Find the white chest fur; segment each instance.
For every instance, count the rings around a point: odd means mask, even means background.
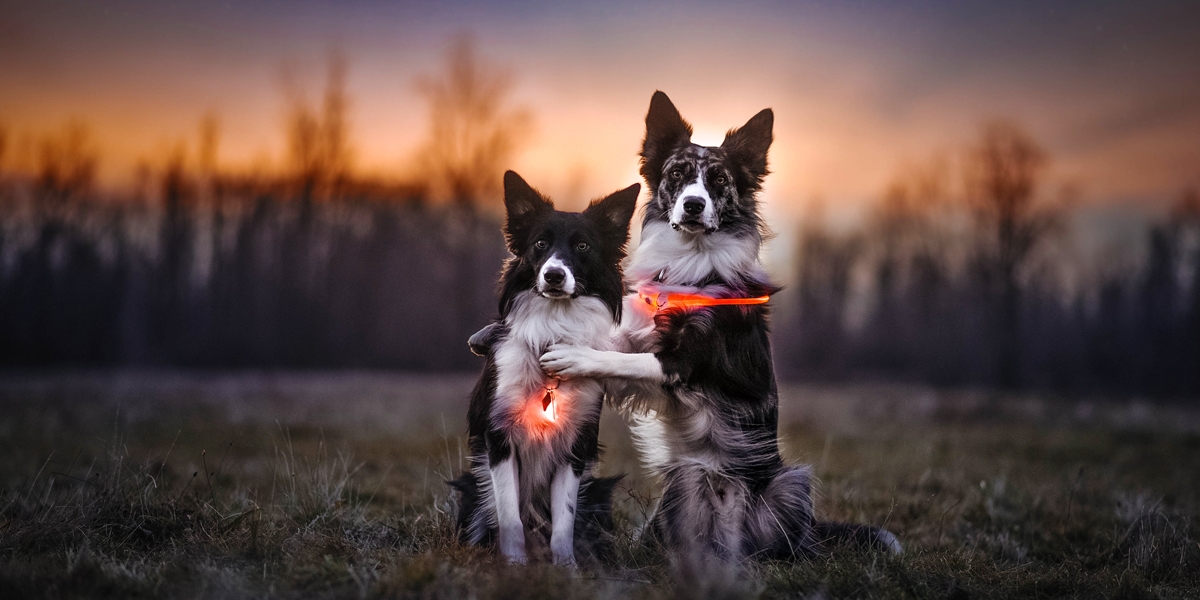
[[[667,223],[651,222],[643,228],[641,242],[625,271],[629,281],[639,284],[649,281],[663,271],[666,280],[659,282],[668,285],[695,285],[715,273],[727,281],[749,278],[766,280],[758,255],[762,240],[756,235],[739,237],[720,231],[706,235],[689,235],[674,231]]]
[[[554,388],[553,395],[557,403],[554,428],[524,427],[538,434],[567,429],[582,416],[597,407],[602,399],[599,384],[591,379],[572,379],[559,382],[547,377],[539,363],[540,357],[551,344],[562,343],[586,346],[602,350],[612,349],[615,329],[611,313],[606,305],[597,298],[585,296],[573,299],[548,299],[531,292],[523,292],[516,300],[506,320],[508,334],[498,345],[495,356],[497,371],[497,389],[492,411],[494,422],[518,425],[537,415],[530,414],[533,408],[539,409],[547,388]],[[522,436],[524,430],[512,432]]]

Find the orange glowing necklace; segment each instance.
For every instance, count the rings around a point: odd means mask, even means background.
[[[770,300],[770,295],[752,297],[728,298],[719,298],[681,291],[688,288],[657,287],[652,284],[639,289],[639,298],[656,312],[671,309],[683,309],[703,307],[731,305],[757,305],[764,304]],[[666,269],[665,268],[651,281],[655,284],[664,280]]]
[[[731,305],[757,305],[764,304],[769,301],[770,296],[766,295],[754,297],[728,298],[718,298],[697,294],[674,292],[665,292],[655,288],[639,290],[639,296],[643,301],[657,312],[662,310]]]

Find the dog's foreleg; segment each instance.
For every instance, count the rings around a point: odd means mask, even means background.
[[[653,353],[624,353],[612,351],[603,351],[581,346],[558,344],[552,346],[540,357],[541,366],[550,374],[565,377],[613,377],[639,380],[661,383],[666,380],[661,362]]]
[[[499,547],[502,554],[511,562],[524,564],[526,560],[524,530],[520,515],[518,469],[515,457],[511,455],[490,468],[493,495],[497,518]]]
[[[551,546],[554,562],[561,565],[574,565],[573,540],[575,517],[579,491],[580,479],[571,465],[564,465],[555,473],[551,486],[551,505],[552,525]]]

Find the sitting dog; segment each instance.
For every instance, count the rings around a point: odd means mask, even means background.
[[[574,566],[577,553],[593,556],[602,544],[605,530],[611,530],[611,493],[617,478],[595,478],[591,470],[599,455],[598,430],[604,391],[599,381],[579,376],[563,382],[545,375],[538,360],[548,346],[559,343],[610,349],[622,314],[623,280],[621,265],[640,186],[636,184],[593,203],[582,213],[561,212],[511,170],[504,175],[506,244],[513,255],[504,266],[500,280],[499,321],[493,328],[483,374],[472,395],[467,418],[471,470],[451,483],[460,493],[459,529],[462,540],[474,544],[497,543],[501,553],[511,562],[524,563],[529,555],[544,555],[547,544],[554,562]]]
[[[619,378],[629,385],[616,401],[624,405],[642,461],[662,479],[662,493],[650,530],[667,548],[735,562],[747,557],[785,558],[811,555],[832,540],[847,540],[899,552],[899,541],[888,531],[863,525],[819,522],[814,518],[810,468],[785,464],[778,449],[778,400],[768,329],[766,298],[777,291],[758,258],[766,229],[756,199],[767,171],[767,152],[773,138],[773,112],[763,109],[741,128],[730,130],[719,148],[691,144],[691,128],[664,93],[658,91],[651,100],[641,156],[641,172],[652,194],[645,211],[641,241],[627,269],[631,289],[622,326],[625,353],[566,342],[551,347],[540,359],[547,372],[565,378]]]

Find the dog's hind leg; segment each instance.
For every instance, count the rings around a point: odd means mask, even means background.
[[[492,486],[492,497],[494,501],[498,527],[498,538],[500,551],[510,562],[525,563],[526,557],[524,529],[520,514],[518,467],[515,456],[510,456],[491,466],[490,471]]]
[[[806,467],[785,467],[778,472],[759,496],[752,500],[750,509],[746,516],[747,553],[763,558],[795,558],[811,556],[814,552],[815,542],[813,536],[815,522],[811,489],[811,471]]]
[[[586,473],[581,480],[575,514],[574,551],[577,563],[595,563],[611,556],[613,548],[614,527],[612,506],[614,489],[624,475],[597,478]]]
[[[748,499],[747,491],[739,482],[703,465],[676,465],[666,473],[663,494],[655,515],[654,534],[669,549],[686,553],[698,553],[703,557],[714,556],[727,562],[739,562],[743,557],[744,537],[743,527]]]
[[[573,534],[580,482],[580,476],[574,472],[573,466],[569,464],[560,467],[555,474],[551,484],[551,518],[552,522],[551,547],[554,563],[562,565],[575,565]]]

